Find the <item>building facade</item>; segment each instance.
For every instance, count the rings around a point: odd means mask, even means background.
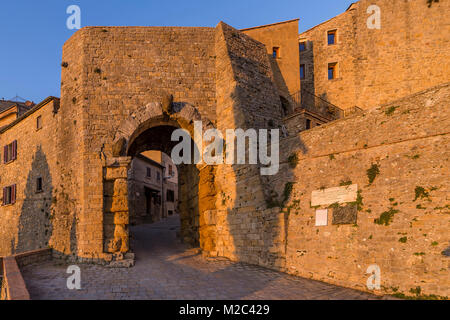
[[[304,100],[308,100],[308,93],[312,93],[334,105],[346,110],[356,107],[366,110],[443,83],[448,82],[448,62],[450,58],[449,39],[450,26],[445,3],[435,3],[429,7],[426,1],[417,1],[363,0],[354,3],[343,13],[304,32],[299,35],[300,67],[303,71],[301,85],[305,92]]]
[[[128,173],[128,186],[130,221],[131,224],[151,223],[156,222],[178,213],[178,178],[177,169],[168,155],[161,152],[144,152],[131,161],[131,167]]]
[[[163,188],[164,186],[165,208],[165,217],[171,216],[178,213],[178,171],[176,166],[173,162],[171,158],[166,154],[161,152],[161,164],[163,167],[164,174],[163,175],[164,181]]]
[[[166,216],[163,213],[164,204],[163,191],[163,167],[158,163],[142,155],[139,155],[132,161],[130,170],[128,173],[128,184],[130,224],[135,225],[145,223],[151,223],[159,221]]]
[[[0,128],[4,127],[14,121],[32,108],[35,104],[30,101],[23,102],[4,100],[0,100]]]

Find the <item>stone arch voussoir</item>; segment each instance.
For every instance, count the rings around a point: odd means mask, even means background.
[[[176,121],[182,128],[192,132],[194,121],[201,121],[203,131],[215,128],[213,124],[209,119],[202,117],[200,113],[196,107],[187,103],[177,103],[172,114],[168,115],[164,113],[162,105],[160,102],[152,102],[135,110],[130,113],[129,117],[120,124],[116,131],[113,142],[113,157],[125,156],[132,136],[136,131],[148,121],[154,119],[159,119],[167,116],[169,120]]]

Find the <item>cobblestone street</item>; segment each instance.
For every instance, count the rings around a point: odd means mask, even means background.
[[[296,277],[259,267],[233,262],[223,259],[205,259],[194,250],[182,245],[176,237],[176,232],[179,227],[178,217],[176,216],[155,224],[132,227],[132,245],[137,257],[135,267],[128,269],[115,269],[92,265],[81,265],[82,290],[67,290],[66,283],[68,276],[66,272],[67,266],[53,261],[42,264],[28,266],[23,269],[23,275],[32,299],[185,299],[189,300],[206,299],[266,299],[270,300],[285,299],[289,300],[310,299],[379,299],[376,296],[311,280]]]

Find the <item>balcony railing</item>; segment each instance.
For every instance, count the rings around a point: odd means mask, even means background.
[[[324,99],[315,95],[312,93],[302,88],[302,90],[290,96],[290,99],[294,106],[294,111],[299,110],[305,110],[309,112],[314,113],[329,121],[336,120],[345,117],[344,110],[330,103]]]

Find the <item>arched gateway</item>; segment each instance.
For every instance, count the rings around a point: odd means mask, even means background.
[[[121,254],[129,252],[129,235],[128,228],[129,218],[127,180],[127,173],[133,157],[147,150],[158,150],[170,155],[173,147],[177,142],[171,141],[172,132],[177,129],[185,129],[193,138],[194,121],[202,121],[203,131],[214,128],[211,121],[202,117],[200,113],[194,106],[184,103],[173,104],[173,108],[166,108],[173,103],[167,103],[168,98],[164,98],[166,105],[158,102],[150,103],[132,112],[118,127],[113,144],[113,157],[104,156],[104,215],[103,219],[104,235],[104,248],[105,252],[120,258]],[[207,181],[214,181],[214,168],[204,164],[181,164],[179,168],[181,235],[184,241],[194,245],[200,245],[207,251],[214,249],[215,240],[209,233],[207,238],[202,237],[202,231],[208,227],[203,216],[208,214],[210,210],[214,210],[216,191],[215,186]]]
[[[274,129],[282,126],[280,94],[275,83],[267,48],[261,43],[222,22],[216,28],[128,27],[86,27],[76,32],[63,46],[61,85],[61,99],[49,97],[14,125],[8,126],[0,136],[5,146],[18,139],[18,160],[5,166],[5,194],[17,194],[17,203],[0,207],[4,223],[0,225],[4,232],[0,232],[0,255],[51,247],[54,255],[83,262],[108,263],[132,259],[129,244],[129,212],[127,171],[134,157],[146,150],[160,150],[170,155],[174,144],[170,136],[175,129],[185,129],[193,136],[195,121],[201,121],[203,132],[213,128],[223,133],[230,129]],[[200,247],[205,254],[255,263],[271,263],[281,254],[266,250],[279,235],[280,223],[260,231],[266,221],[268,184],[258,165],[250,164],[205,165],[200,163],[179,165],[179,209],[181,220],[181,236],[183,241]],[[38,116],[43,126],[41,130],[29,132]],[[33,187],[40,177],[45,192],[36,192]],[[29,232],[28,225],[38,225]],[[267,213],[272,216],[272,208]]]

